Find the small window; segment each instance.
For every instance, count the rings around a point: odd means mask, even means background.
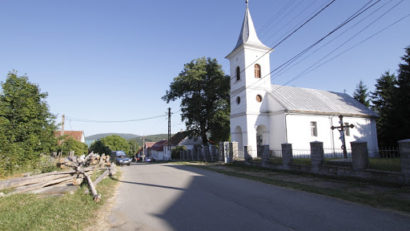
[[[311,136],[317,137],[318,136],[317,127],[317,123],[316,121],[312,121],[311,123],[310,121],[311,129]]]
[[[239,65],[236,69],[236,80],[239,81],[240,79],[240,69]]]
[[[261,78],[261,66],[259,64],[255,64],[254,68],[255,74],[255,78]]]
[[[258,94],[256,97],[257,102],[261,102],[262,100],[262,96]]]
[[[242,99],[238,96],[236,99],[237,104],[240,104],[241,100]]]
[[[344,127],[345,133],[346,136],[350,136],[350,130],[349,123],[344,123]]]

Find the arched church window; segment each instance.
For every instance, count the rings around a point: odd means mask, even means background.
[[[261,66],[259,64],[255,64],[254,67],[255,74],[255,78],[261,78]]]
[[[238,96],[236,99],[237,104],[240,104],[241,98]]]
[[[261,102],[262,100],[262,96],[258,94],[256,97],[257,102]]]
[[[239,81],[240,79],[240,69],[239,65],[236,69],[236,80]]]

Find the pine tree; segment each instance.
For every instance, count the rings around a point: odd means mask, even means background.
[[[397,140],[410,138],[410,47],[406,47],[406,54],[402,57],[403,63],[399,64],[399,72],[397,82],[397,91],[394,98],[394,114],[396,117],[396,128],[395,132]]]
[[[380,78],[376,80],[375,91],[371,93],[372,109],[377,112],[379,116],[377,120],[377,131],[379,144],[382,146],[393,145],[395,144],[394,136],[394,132],[393,109],[394,103],[393,99],[396,89],[397,80],[395,75],[389,72],[385,72]]]
[[[354,96],[355,99],[367,107],[369,107],[370,106],[369,99],[368,100],[369,96],[368,90],[367,88],[362,81],[360,81],[356,88],[356,89],[353,96]]]

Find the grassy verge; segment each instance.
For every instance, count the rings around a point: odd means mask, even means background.
[[[302,176],[305,177],[315,178],[322,181],[345,183],[346,187],[338,188],[327,187],[327,188],[315,186],[314,184],[294,182],[283,180],[285,178],[276,178],[270,174],[273,171],[256,167],[229,165],[225,165],[224,168],[217,168],[212,166],[202,165],[190,165],[196,167],[214,171],[220,173],[231,176],[239,177],[262,182],[265,183],[294,189],[314,193],[338,198],[349,201],[361,203],[380,208],[387,208],[406,212],[410,213],[410,200],[407,198],[403,198],[398,195],[402,194],[406,194],[410,193],[410,189],[405,187],[391,187],[387,190],[362,193],[360,190],[356,190],[368,184],[359,181],[339,180],[335,180],[313,176]],[[279,172],[282,176],[287,173]],[[296,174],[289,174],[294,176]]]
[[[374,169],[388,171],[396,171],[400,172],[401,170],[400,162],[400,158],[369,158],[369,168]]]
[[[97,210],[114,194],[114,185],[119,182],[108,177],[98,184],[97,189],[102,196],[102,200],[98,203],[93,202],[92,196],[84,194],[84,186],[71,195],[69,194],[59,197],[41,197],[37,195],[29,194],[22,194],[10,196],[4,198],[0,198],[0,230],[59,230],[81,230],[90,225],[96,217]],[[120,177],[117,174],[116,178]]]

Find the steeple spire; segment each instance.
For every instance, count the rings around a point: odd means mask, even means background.
[[[265,49],[270,49],[270,48],[263,44],[259,39],[256,32],[250,12],[248,5],[248,0],[245,0],[246,5],[246,9],[244,18],[240,34],[236,45],[234,49],[234,50],[243,45],[249,45],[260,48]]]

